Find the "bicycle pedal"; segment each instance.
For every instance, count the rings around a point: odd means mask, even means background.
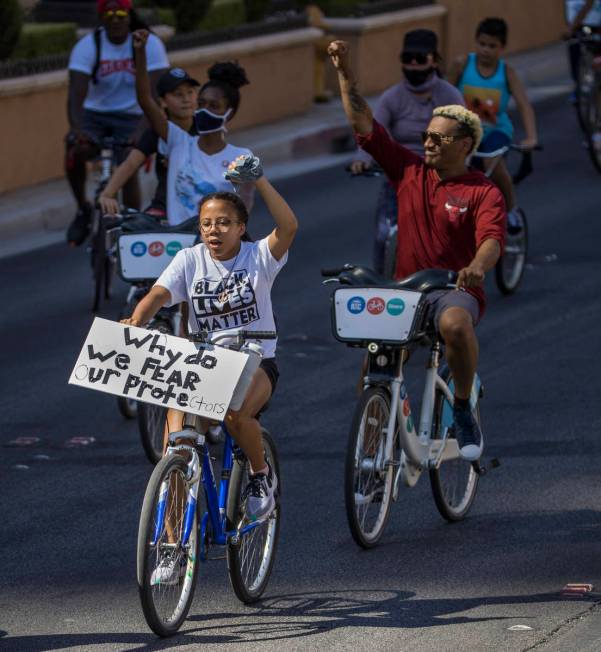
[[[207,555],[206,560],[207,561],[218,561],[226,559],[227,556],[225,552],[219,554],[216,553]]]

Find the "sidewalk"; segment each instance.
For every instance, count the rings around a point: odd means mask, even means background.
[[[334,100],[326,104],[314,104],[309,113],[272,124],[234,132],[231,139],[236,145],[248,147],[263,159],[268,178],[275,180],[286,178],[343,163],[350,159],[353,146],[353,140],[339,100]],[[13,255],[64,240],[64,231],[75,213],[75,205],[64,178],[0,195],[0,257]],[[568,93],[571,89],[565,45],[558,43],[540,49],[508,57],[508,61],[517,71],[527,86],[530,98],[535,103],[554,96]],[[139,176],[145,198],[151,196],[154,184],[154,173],[140,172]],[[372,97],[367,100],[373,105],[378,97]]]

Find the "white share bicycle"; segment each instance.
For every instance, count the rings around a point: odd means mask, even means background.
[[[479,478],[486,470],[479,462],[469,462],[461,458],[453,429],[453,378],[443,358],[442,344],[427,317],[426,293],[435,290],[455,288],[456,273],[443,270],[424,270],[398,282],[389,281],[366,267],[346,265],[336,270],[322,270],[322,276],[330,277],[325,283],[338,282],[344,286],[336,289],[332,297],[332,323],[335,337],[350,346],[367,348],[367,366],[361,393],[350,428],[345,468],[345,498],[347,518],[353,538],[361,547],[370,548],[377,544],[383,533],[389,516],[391,504],[398,496],[400,482],[409,487],[414,487],[424,470],[428,472],[435,503],[441,515],[449,521],[458,521],[466,516],[475,498]],[[418,426],[414,421],[403,374],[403,365],[409,351],[423,343],[431,345]],[[483,394],[480,379],[476,374],[470,398],[474,416],[480,422],[479,402]],[[498,461],[492,460],[491,466],[498,466]]]

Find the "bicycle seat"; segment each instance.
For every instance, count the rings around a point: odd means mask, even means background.
[[[198,227],[197,218],[191,218],[177,225],[162,224],[157,217],[143,213],[135,213],[126,217],[122,222],[122,230],[129,233],[143,231],[150,231],[164,233],[178,233],[182,232],[191,233],[198,233]]]
[[[440,289],[447,289],[456,282],[457,274],[449,270],[435,269],[420,270],[405,278],[397,281],[388,279],[369,268],[361,266],[356,267],[342,271],[339,276],[340,282],[347,285],[388,287],[396,289],[412,290],[425,293]]]

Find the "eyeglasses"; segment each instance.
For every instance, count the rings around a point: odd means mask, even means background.
[[[102,15],[104,19],[108,19],[117,18],[121,19],[126,18],[129,14],[128,10],[120,9],[110,10],[105,11]]]
[[[213,226],[218,232],[227,232],[234,224],[238,224],[240,222],[225,218],[220,218],[214,221],[206,219],[200,221],[200,227],[201,231],[205,232],[209,232]]]
[[[421,65],[428,63],[428,54],[419,52],[402,52],[401,57],[401,62],[406,65],[414,63]]]
[[[464,136],[460,136],[446,135],[436,132],[432,131],[423,131],[421,134],[422,143],[425,144],[428,139],[431,139],[435,146],[439,147],[443,144],[450,144],[454,141]]]

